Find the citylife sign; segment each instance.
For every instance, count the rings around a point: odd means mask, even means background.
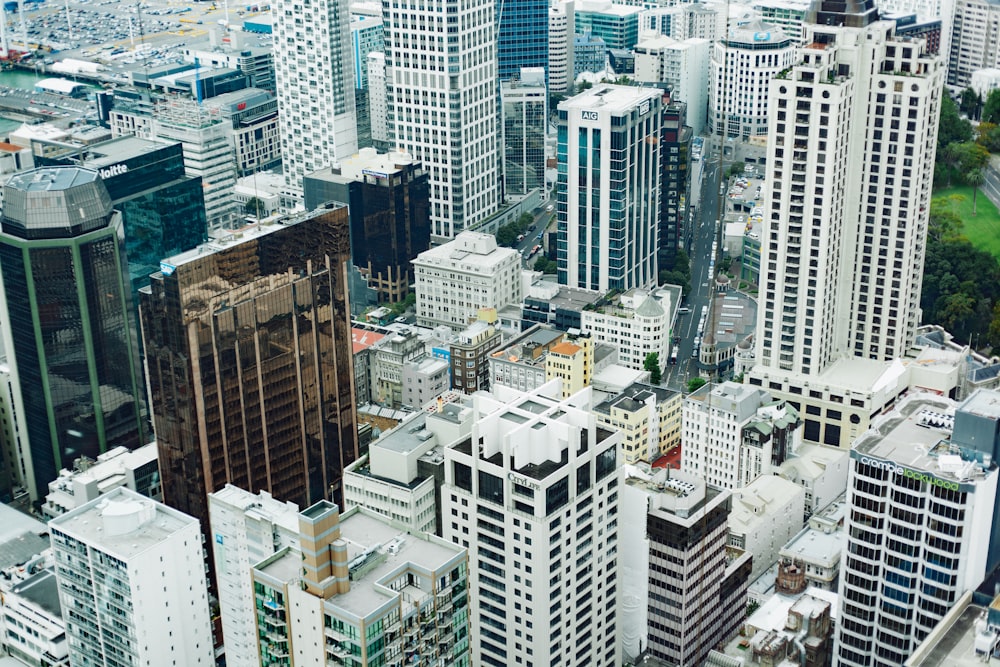
[[[524,477],[516,475],[512,472],[509,472],[507,476],[509,480],[515,483],[526,487],[537,491],[540,487],[537,483],[531,481]]]
[[[872,458],[867,456],[863,456],[859,458],[862,464],[869,465],[896,475],[918,480],[934,486],[938,486],[945,489],[957,491],[960,490],[960,484],[956,482],[943,480],[928,474],[920,472],[897,465],[891,462]]]
[[[128,171],[128,165],[123,163],[121,164],[116,164],[99,170],[99,174],[102,179],[107,179],[116,176],[124,174]]]

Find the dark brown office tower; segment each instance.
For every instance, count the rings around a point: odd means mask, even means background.
[[[347,208],[339,205],[270,224],[248,227],[162,262],[149,287],[140,291],[140,310],[148,367],[151,407],[158,444],[164,502],[202,520],[207,531],[207,494],[231,483],[255,493],[266,489],[276,497],[306,507],[326,497],[341,505],[342,470],[358,456],[347,283],[349,240]]]

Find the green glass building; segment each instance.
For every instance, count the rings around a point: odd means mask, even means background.
[[[83,454],[92,458],[115,446],[137,447],[148,441],[144,420],[137,343],[131,321],[131,303],[121,215],[113,209],[108,191],[96,171],[75,167],[48,167],[16,174],[5,185],[3,214],[0,223],[0,255],[10,360],[14,369],[24,432],[28,441],[29,460],[23,461],[33,501],[44,497],[48,483]]]

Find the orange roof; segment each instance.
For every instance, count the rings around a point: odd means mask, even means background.
[[[19,152],[25,148],[11,143],[5,142],[0,142],[0,150],[10,152]]]
[[[355,354],[371,346],[384,337],[384,334],[374,332],[363,329],[356,328],[352,328],[352,339],[353,353]]]
[[[550,348],[550,352],[561,355],[570,356],[576,354],[582,348],[570,342],[562,342]]]

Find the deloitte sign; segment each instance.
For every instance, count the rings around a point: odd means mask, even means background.
[[[943,480],[926,473],[913,470],[896,464],[891,462],[873,458],[866,456],[861,456],[859,461],[863,464],[872,466],[879,469],[885,470],[891,474],[917,480],[946,489],[956,491],[960,490],[960,485],[958,482]]]

